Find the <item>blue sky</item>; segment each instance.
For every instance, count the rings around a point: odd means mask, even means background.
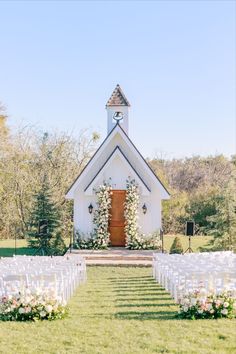
[[[106,118],[105,103],[118,82],[131,103],[130,122],[130,136],[144,156],[163,156],[168,158],[223,153],[229,156],[235,153],[236,128],[235,123],[235,88],[236,84],[235,61],[235,1],[223,1],[103,1],[82,1],[22,2],[18,1],[0,2],[0,99],[5,105],[10,116],[9,123],[12,126],[23,124],[35,125],[44,131],[61,130],[71,132],[76,136],[81,129],[88,128],[100,132],[102,138],[106,137]]]

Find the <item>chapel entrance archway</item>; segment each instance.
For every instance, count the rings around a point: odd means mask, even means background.
[[[126,194],[126,190],[113,190],[112,193],[111,198],[111,202],[110,219],[109,223],[110,241],[112,246],[125,246],[125,232],[124,228],[125,228],[124,206]]]

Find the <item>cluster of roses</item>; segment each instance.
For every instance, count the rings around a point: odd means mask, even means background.
[[[128,179],[126,182],[126,197],[124,207],[125,224],[126,246],[129,249],[141,250],[142,249],[160,249],[161,247],[160,232],[155,232],[151,234],[146,234],[140,233],[140,230],[138,222],[138,210],[140,202],[139,191],[139,187],[134,179]]]
[[[135,181],[136,180],[130,180],[130,179],[126,181],[127,192],[126,190],[126,198],[124,208],[124,214],[126,222],[125,224],[126,244],[127,248],[134,249],[135,249],[138,243],[139,231],[138,222],[138,218],[139,196],[139,190],[138,186]]]
[[[68,314],[68,310],[64,303],[60,297],[56,297],[52,292],[39,289],[32,291],[28,288],[23,291],[15,294],[11,294],[0,297],[0,320],[5,321],[25,321],[50,320],[59,319],[63,318]]]
[[[97,208],[94,213],[93,223],[95,224],[94,231],[92,236],[93,244],[93,248],[107,248],[109,241],[109,237],[110,235],[108,230],[110,213],[112,188],[109,184],[104,182],[104,184],[99,187],[95,192],[97,199]]]
[[[211,293],[207,293],[206,289],[202,288],[191,293],[184,295],[179,301],[180,309],[178,315],[181,318],[191,319],[195,319],[214,318],[212,319],[221,318],[231,318],[235,317],[236,309],[236,294],[231,291],[226,291],[219,294]]]

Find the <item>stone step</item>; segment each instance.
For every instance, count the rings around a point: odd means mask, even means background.
[[[128,256],[110,255],[84,255],[84,258],[87,260],[116,260],[139,261],[139,260],[146,261],[144,260],[152,261],[152,257],[150,256],[132,256],[134,255]]]
[[[151,250],[130,250],[123,248],[111,248],[107,250],[81,250],[73,249],[71,253],[77,254],[85,258],[87,265],[92,266],[100,265],[103,266],[140,266],[149,267],[152,265],[152,261],[153,251]]]
[[[112,266],[135,267],[152,267],[152,262],[147,260],[142,261],[142,260],[137,261],[125,260],[93,260],[89,259],[91,260],[86,260],[86,265],[89,266]]]

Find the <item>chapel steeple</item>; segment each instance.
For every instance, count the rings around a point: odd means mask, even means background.
[[[107,113],[107,123],[108,135],[110,132],[117,123],[118,119],[120,124],[126,133],[128,134],[128,118],[130,104],[126,97],[125,96],[120,86],[118,83],[113,92],[106,105]]]

